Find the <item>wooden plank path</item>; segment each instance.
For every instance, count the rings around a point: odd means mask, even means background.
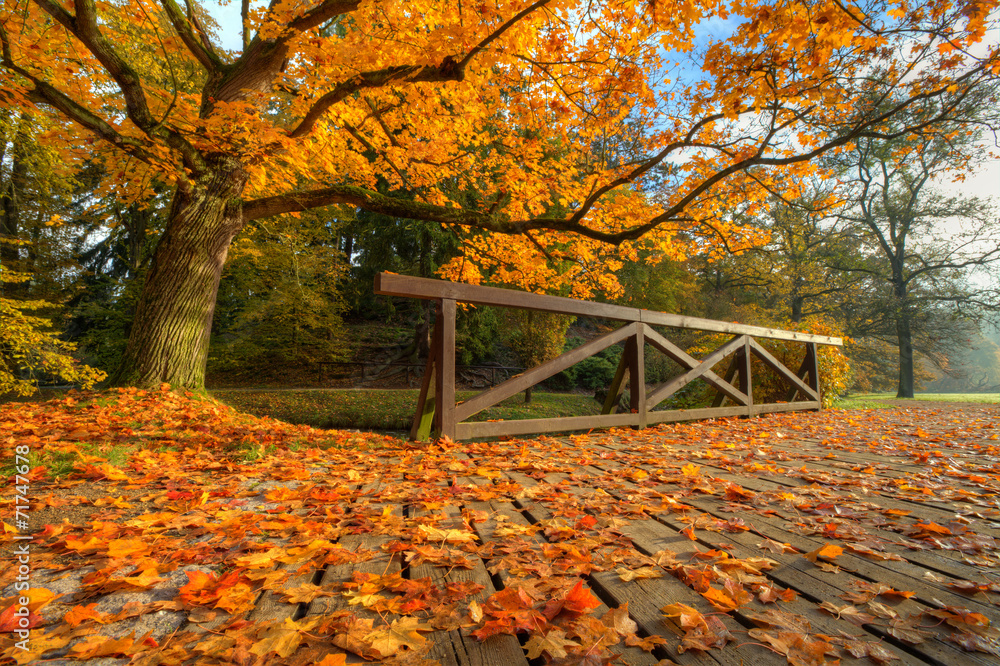
[[[308,455],[304,472],[290,466],[258,494],[257,519],[240,519],[253,530],[217,544],[237,553],[219,569],[240,571],[273,552],[275,563],[253,571],[252,579],[279,581],[260,590],[251,608],[208,622],[183,605],[170,608],[189,614],[189,621],[161,641],[160,657],[145,655],[133,663],[339,664],[371,662],[459,666],[620,663],[637,665],[866,664],[870,663],[1000,666],[1000,406],[775,415],[521,440],[391,445],[363,453]],[[75,661],[65,652],[46,655],[51,663],[124,664],[128,659]]]
[[[610,659],[629,664],[693,664],[856,663],[999,664],[1000,584],[996,538],[1000,533],[997,504],[999,445],[982,437],[1000,422],[997,408],[975,411],[981,427],[963,437],[962,427],[949,427],[948,415],[926,414],[916,437],[911,415],[899,412],[870,415],[861,439],[835,429],[844,416],[814,415],[675,426],[640,432],[629,431],[462,445],[450,450],[399,458],[409,468],[410,502],[383,505],[441,536],[436,556],[452,558],[444,567],[429,558],[402,568],[403,577],[438,585],[467,580],[482,588],[474,597],[480,609],[504,590],[530,590],[522,604],[496,607],[495,624],[513,612],[535,613],[521,631],[476,640],[468,615],[463,626],[427,634],[426,658],[444,664],[589,663]],[[594,610],[556,614],[546,632],[544,598],[558,598],[577,581],[596,598]],[[615,633],[612,609],[627,609],[633,645]],[[533,652],[529,639],[554,633],[564,643],[540,641]],[[810,559],[804,555],[827,545],[841,549]],[[399,497],[402,488],[385,479],[387,498]],[[308,612],[329,612],[328,600],[315,600]],[[436,468],[428,482],[420,478],[420,465]],[[601,636],[595,625],[611,636],[588,646],[584,640]],[[937,455],[948,464],[917,466]],[[534,596],[541,581],[549,581],[544,595]],[[474,541],[452,542],[462,534],[474,535]],[[575,626],[583,616],[593,620],[585,628]]]

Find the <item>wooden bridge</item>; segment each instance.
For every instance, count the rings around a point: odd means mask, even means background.
[[[455,440],[483,437],[629,426],[643,428],[656,423],[730,416],[755,416],[763,413],[821,409],[817,345],[842,345],[839,338],[697,318],[602,303],[496,288],[382,273],[375,277],[376,294],[435,300],[437,304],[436,325],[410,438],[425,439],[434,431]],[[622,326],[460,403],[455,400],[455,321],[457,302],[531,310],[625,322]],[[585,359],[623,341],[626,346],[600,415],[474,423],[466,422],[469,417],[551,377]],[[695,359],[656,330],[655,326],[731,334],[735,337],[701,359]],[[718,392],[711,408],[654,411],[655,407],[696,379],[702,379]],[[787,382],[788,391],[784,402],[759,403],[754,401],[751,360],[754,356]],[[685,371],[647,392],[644,369],[646,344],[667,356]],[[756,338],[800,342],[804,345],[803,361],[795,373],[757,342]],[[614,413],[627,381],[630,394],[629,413]],[[729,356],[733,357],[723,377],[711,368]]]

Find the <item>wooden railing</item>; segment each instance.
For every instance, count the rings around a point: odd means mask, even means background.
[[[427,439],[433,430],[454,440],[493,436],[630,426],[641,428],[654,423],[728,416],[753,416],[762,413],[821,409],[817,345],[842,345],[839,338],[690,317],[614,305],[510,290],[381,273],[375,279],[376,294],[437,300],[437,314],[432,343],[411,432],[411,439]],[[525,309],[627,322],[624,326],[520,374],[457,405],[455,399],[455,323],[457,302]],[[600,415],[488,422],[466,422],[471,416],[550,377],[611,346],[624,342],[626,346]],[[652,328],[659,326],[733,334],[733,338],[702,359],[695,359]],[[756,357],[788,383],[786,402],[759,404],[753,400],[751,358]],[[712,406],[698,409],[654,411],[653,408],[699,377],[718,391]],[[644,371],[644,348],[648,344],[680,365],[685,372],[647,392]],[[798,372],[792,372],[753,338],[804,342],[804,358]],[[630,393],[629,413],[614,413],[627,379]],[[733,358],[723,378],[714,373],[711,368],[731,354]]]

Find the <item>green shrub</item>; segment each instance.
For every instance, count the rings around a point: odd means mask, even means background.
[[[583,360],[575,366],[577,386],[589,389],[607,387],[613,379],[617,368],[617,364],[599,354]]]

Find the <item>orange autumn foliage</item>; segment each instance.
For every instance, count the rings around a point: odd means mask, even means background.
[[[598,292],[620,295],[614,267],[641,254],[655,262],[696,252],[737,250],[763,240],[739,221],[762,210],[769,192],[785,189],[784,176],[809,173],[811,160],[861,137],[881,135],[887,119],[905,113],[904,133],[933,126],[998,73],[997,48],[982,46],[997,0],[861,1],[700,0],[687,2],[544,0],[409,3],[326,0],[248,5],[242,20],[242,49],[226,50],[207,11],[196,3],[14,0],[0,9],[0,105],[47,119],[46,141],[70,162],[97,160],[111,176],[103,187],[129,201],[142,201],[157,183],[175,187],[174,201],[139,304],[122,367],[111,381],[153,387],[160,381],[200,387],[217,281],[230,244],[246,221],[335,204],[448,225],[464,240],[464,256],[444,268],[444,276],[471,282],[489,279],[585,297]],[[731,34],[706,42],[700,23],[719,17],[733,26]]]

